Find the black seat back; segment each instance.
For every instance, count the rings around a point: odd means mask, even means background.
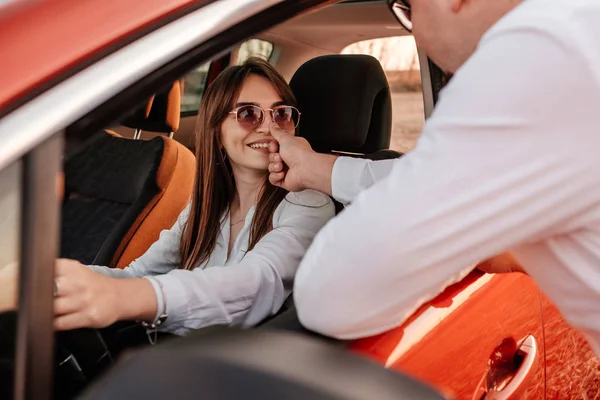
[[[357,154],[367,154],[390,148],[392,108],[389,85],[379,61],[373,57],[365,55],[326,55],[309,60],[298,69],[291,80],[290,85],[297,99],[302,116],[298,134],[308,140],[316,151],[325,153],[338,152]]]
[[[107,131],[101,131],[82,142],[67,156],[64,166],[65,186],[62,210],[61,241],[60,257],[74,259],[84,264],[94,264],[114,267],[114,257],[121,243],[140,217],[152,203],[153,199],[160,194],[157,178],[165,150],[165,138],[157,137],[151,140],[131,140]],[[170,134],[178,128],[179,121],[180,87],[178,82],[173,86],[152,97],[122,122],[128,126]],[[175,102],[176,108],[170,105]]]
[[[378,60],[371,56],[363,55],[326,55],[309,60],[298,69],[291,80],[290,85],[295,95],[302,114],[298,135],[306,138],[315,150],[322,153],[332,153],[375,160],[399,158],[403,154],[390,149],[392,108],[390,89],[384,72]],[[344,207],[334,200],[337,213]]]
[[[77,260],[85,264],[109,265],[111,258],[125,235],[134,221],[159,190],[155,180],[165,145],[161,138],[155,138],[149,141],[137,141],[116,137],[103,132],[86,146],[68,159],[64,166],[65,178],[65,194],[62,210],[61,245],[60,256]]]

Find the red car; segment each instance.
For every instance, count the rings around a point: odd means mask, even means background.
[[[54,364],[65,361],[54,357],[52,323],[52,285],[54,258],[67,255],[92,261],[101,259],[115,268],[122,267],[145,251],[163,229],[170,227],[189,199],[192,188],[193,162],[193,125],[203,89],[222,70],[250,53],[266,56],[286,78],[291,79],[302,64],[317,57],[338,54],[349,45],[366,40],[408,36],[391,14],[386,1],[274,0],[122,0],[118,2],[67,0],[20,0],[0,6],[0,52],[3,56],[0,90],[0,218],[3,248],[0,254],[0,276],[15,265],[21,265],[17,322],[0,324],[1,343],[17,340],[16,350],[0,347],[0,370],[15,371],[14,380],[3,380],[0,392],[18,399],[49,399]],[[528,276],[520,274],[488,275],[475,271],[418,310],[399,327],[378,336],[343,344],[349,351],[420,380],[446,396],[459,399],[587,399],[600,398],[600,365],[582,336],[566,324],[555,307]],[[406,94],[403,87],[389,96],[394,116],[375,151],[387,151],[391,142],[400,151],[410,150],[402,131],[418,132],[418,127],[408,127],[403,111],[417,115],[420,121],[432,111],[445,76],[420,52],[419,88],[423,91]],[[115,176],[149,177],[156,185],[156,191],[133,199],[117,211],[111,204],[110,212],[69,206],[78,189],[92,181],[92,193],[103,193],[107,182],[92,174],[107,166],[125,166]],[[103,153],[99,165],[73,164],[70,157],[90,138],[106,129],[125,146],[147,147],[136,165],[118,162],[119,150]],[[64,228],[92,216],[109,225],[101,232],[79,231],[76,237],[66,237]],[[361,146],[341,144],[326,151],[358,154]],[[0,293],[0,305],[9,303],[14,293]],[[359,374],[347,378],[355,382],[366,378]],[[310,361],[301,367],[311,370]]]

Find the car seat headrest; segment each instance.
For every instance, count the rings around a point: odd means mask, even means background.
[[[168,133],[176,132],[178,130],[180,121],[180,108],[183,85],[183,81],[176,81],[168,88],[152,96],[147,103],[135,111],[122,122],[124,126],[145,131]]]
[[[373,57],[365,55],[328,55],[312,59],[303,64],[292,77],[290,85],[296,97],[302,116],[297,134],[307,139],[316,151],[323,152],[338,151],[342,152],[366,154],[389,148],[391,133],[391,124],[392,110],[390,89],[384,72],[378,60]]]

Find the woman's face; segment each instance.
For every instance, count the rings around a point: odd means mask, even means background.
[[[245,130],[237,123],[235,114],[230,113],[221,126],[221,141],[224,147],[234,172],[249,171],[258,171],[262,173],[268,171],[268,154],[269,156],[268,145],[273,139],[269,128],[272,123],[271,113],[266,111],[262,125],[252,131]],[[232,108],[232,110],[240,106],[249,104],[258,106],[264,110],[272,109],[277,106],[283,105],[282,99],[269,80],[261,76],[251,74],[245,80],[236,103]]]

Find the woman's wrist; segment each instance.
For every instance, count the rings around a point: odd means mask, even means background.
[[[141,278],[126,278],[124,279],[115,279],[116,291],[115,290],[119,320],[131,320],[152,321],[155,319],[157,311],[157,298],[153,286],[147,279]]]

